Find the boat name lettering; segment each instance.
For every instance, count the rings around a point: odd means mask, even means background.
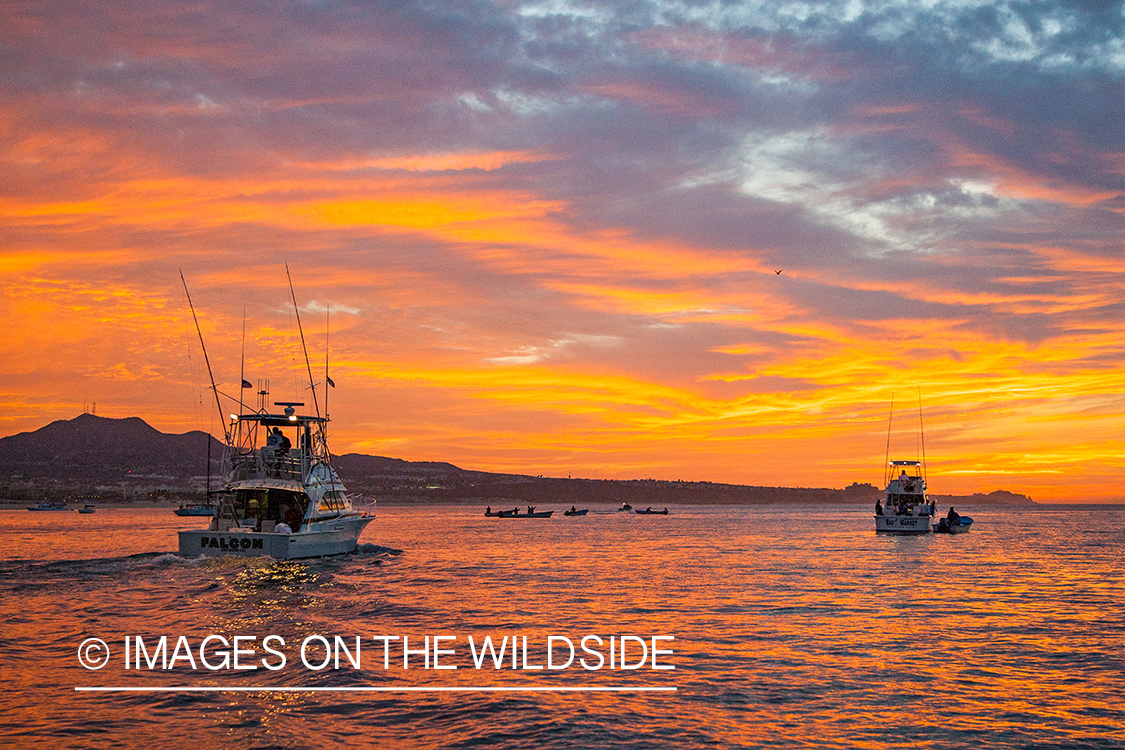
[[[241,550],[264,549],[263,540],[260,538],[238,537],[200,536],[200,548],[210,548],[226,550]]]

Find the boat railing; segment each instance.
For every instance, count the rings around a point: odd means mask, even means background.
[[[265,478],[273,478],[303,481],[307,474],[307,459],[300,450],[283,454],[266,450],[262,450],[245,457],[232,468],[231,482]]]

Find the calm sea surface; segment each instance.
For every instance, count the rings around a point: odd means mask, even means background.
[[[876,536],[869,507],[692,507],[673,507],[668,517],[605,512],[543,520],[486,520],[476,508],[383,507],[353,556],[305,562],[177,558],[175,530],[205,524],[161,510],[100,510],[94,515],[0,511],[0,744],[19,747],[315,748],[353,746],[454,747],[839,747],[1027,748],[1125,747],[1125,508],[1118,506],[1018,509],[958,509],[977,520],[968,535]],[[675,692],[269,692],[274,687],[676,687]],[[610,636],[674,636],[657,659],[673,669],[608,669]],[[361,643],[359,670],[342,654],[340,668],[308,669],[299,657],[301,641],[315,635]],[[124,669],[125,637],[141,637],[154,657],[159,637],[168,636],[169,658],[181,635],[192,656],[181,653],[172,669]],[[256,670],[208,669],[200,663],[200,643],[210,634],[241,642]],[[488,637],[522,644],[517,666],[475,668],[467,640]],[[567,636],[579,651],[573,664],[563,670],[523,669],[522,638],[527,637],[527,666],[544,665],[549,636]],[[74,687],[254,687],[248,692],[75,692]],[[97,672],[79,666],[78,645],[91,636],[105,640],[112,658]],[[602,670],[582,669],[580,642],[585,635],[601,636]],[[446,636],[439,664],[459,669],[426,670],[425,637]],[[260,643],[267,634],[288,662],[276,672],[265,668]],[[374,636],[406,636],[414,653],[403,670],[401,640],[385,644]],[[214,638],[204,650],[211,665],[221,662],[222,642]],[[627,666],[643,657],[638,641],[627,640]],[[553,641],[555,666],[569,655],[563,641]],[[313,644],[306,656],[317,667],[327,653]]]

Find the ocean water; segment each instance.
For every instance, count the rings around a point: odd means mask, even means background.
[[[382,507],[354,555],[303,562],[227,559],[184,560],[177,557],[175,531],[207,522],[176,517],[168,510],[100,510],[94,515],[0,511],[0,745],[19,747],[290,748],[355,747],[583,747],[1036,748],[1125,746],[1125,507],[958,508],[977,521],[968,535],[876,536],[869,507],[682,507],[665,516],[644,517],[598,508],[585,518],[486,520],[478,508]],[[470,644],[507,637],[520,645],[515,669],[507,650],[500,669],[489,659],[476,669]],[[543,669],[549,638],[570,638],[578,657],[564,669]],[[93,637],[104,639],[111,658],[100,670],[79,664],[79,645]],[[125,669],[124,638],[140,637],[152,659]],[[243,669],[223,668],[222,640],[241,639]],[[610,636],[617,650],[626,635],[626,669],[608,669]],[[425,668],[425,638],[437,636],[441,669]],[[315,636],[349,646],[336,667]],[[391,688],[386,691],[286,692],[277,688]],[[166,657],[180,657],[166,670],[156,655],[160,636],[168,636]],[[88,692],[75,687],[145,687],[151,692]],[[552,640],[553,667],[567,660],[565,642]],[[405,637],[413,651],[404,670],[401,639]],[[204,686],[238,691],[166,692]],[[359,667],[348,660],[359,636]],[[261,647],[270,634],[277,657]],[[309,667],[298,656],[306,638]]]

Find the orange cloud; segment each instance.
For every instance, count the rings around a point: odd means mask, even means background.
[[[304,163],[299,165],[312,171],[351,171],[372,169],[417,171],[415,172],[477,170],[492,171],[510,164],[539,162],[559,158],[526,151],[496,151],[492,152],[458,152],[423,154],[412,154],[396,156],[348,159],[334,162]]]

